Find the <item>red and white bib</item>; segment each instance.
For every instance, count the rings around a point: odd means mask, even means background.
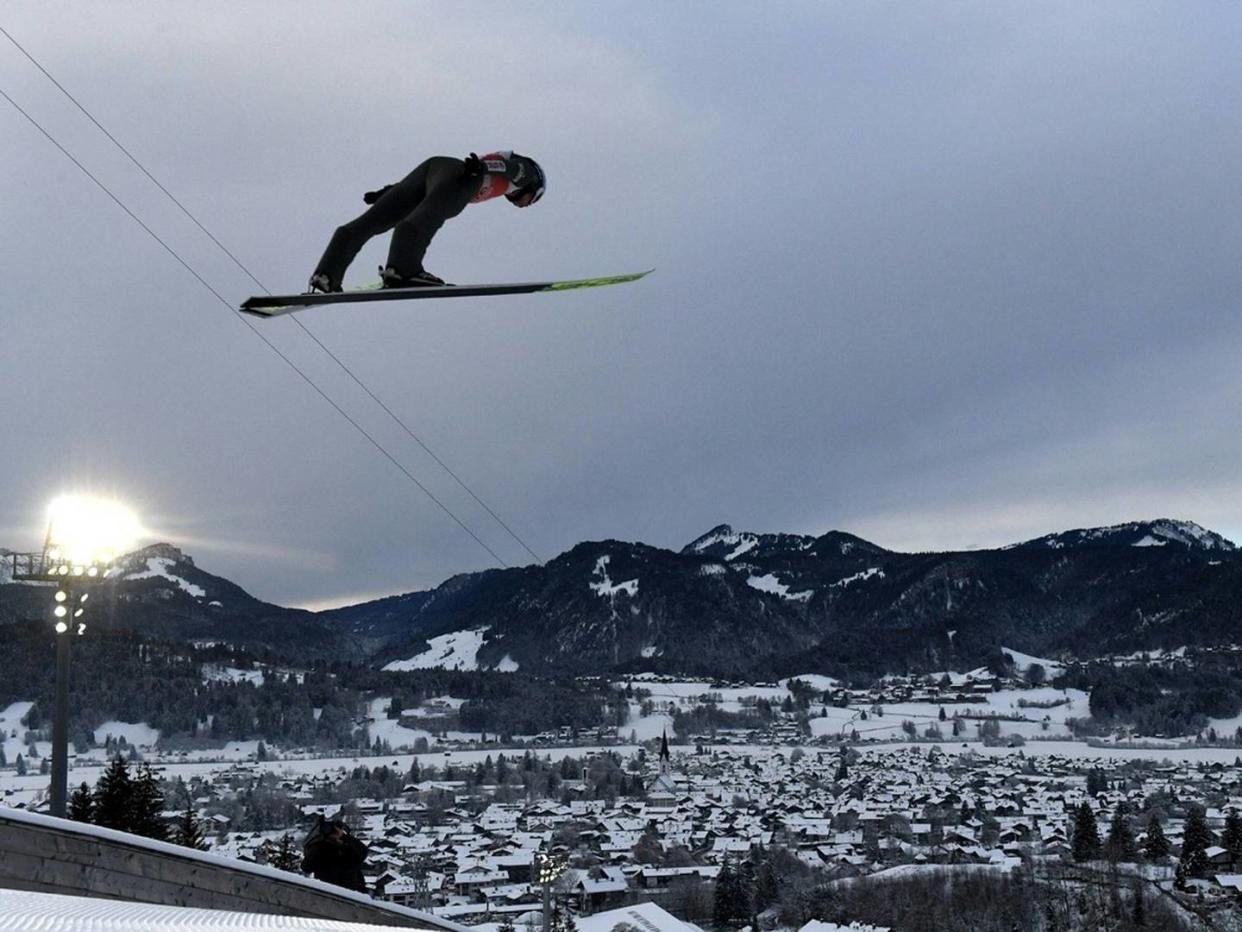
[[[478,203],[510,193],[516,189],[507,176],[509,166],[507,161],[512,155],[511,151],[488,153],[480,158],[487,172],[483,177],[479,192],[471,199],[470,203]]]

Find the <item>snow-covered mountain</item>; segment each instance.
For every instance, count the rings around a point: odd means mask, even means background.
[[[621,541],[585,542],[544,565],[456,577],[435,591],[406,596],[396,612],[393,600],[336,610],[332,615],[353,629],[390,642],[380,661],[415,666],[439,663],[537,671],[669,670],[725,676],[841,666],[878,671],[928,663],[978,662],[1005,646],[1043,657],[1242,640],[1242,554],[1226,539],[1187,522],[1153,521],[1066,533],[998,550],[913,554],[891,552],[855,536],[835,531],[818,537],[738,531],[728,525],[716,526],[677,552]]]
[[[1077,547],[1114,546],[1153,547],[1173,546],[1212,551],[1235,552],[1239,549],[1233,542],[1190,521],[1166,519],[1158,519],[1153,521],[1137,522],[1104,527],[1072,530],[1049,535],[1014,545],[1014,547],[1059,549]]]
[[[119,560],[116,574],[93,590],[85,619],[91,627],[132,629],[146,637],[191,641],[219,641],[254,647],[273,648],[287,655],[305,657],[328,655],[362,657],[363,645],[342,638],[339,627],[310,612],[273,605],[256,599],[233,582],[200,569],[189,555],[163,542],[131,553]],[[49,616],[53,590],[43,586],[19,585],[0,577],[0,624]]]
[[[1242,554],[1233,543],[1192,523],[1157,520],[1055,534],[998,550],[910,554],[891,551],[837,530],[820,536],[745,532],[721,524],[677,551],[614,539],[582,543],[542,565],[460,574],[434,588],[316,614],[261,603],[229,581],[205,572],[174,546],[158,545],[131,555],[94,613],[95,622],[158,636],[262,646],[290,657],[324,656],[363,659],[397,670],[436,667],[566,674],[648,670],[726,676],[862,670],[870,672],[977,665],[1004,647],[1039,657],[1083,656],[1242,641]],[[0,588],[0,622],[43,615],[46,591],[4,584]]]

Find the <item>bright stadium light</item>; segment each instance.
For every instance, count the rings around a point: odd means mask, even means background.
[[[114,501],[74,494],[60,496],[51,503],[48,514],[48,550],[62,566],[71,566],[73,575],[84,575],[89,567],[112,563],[117,554],[130,551],[143,532],[136,516],[130,509]]]
[[[46,538],[41,553],[0,553],[11,568],[9,574],[16,581],[56,585],[52,611],[56,636],[56,663],[49,812],[54,816],[65,817],[67,808],[68,740],[68,685],[70,666],[70,630],[82,636],[87,628],[83,618],[88,595],[85,589],[105,582],[117,557],[132,550],[143,535],[141,525],[133,512],[116,502],[82,495],[65,495],[56,499],[49,508]]]

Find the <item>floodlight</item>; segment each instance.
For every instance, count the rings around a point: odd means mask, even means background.
[[[111,562],[116,554],[132,547],[141,534],[141,527],[133,512],[116,502],[79,495],[65,495],[56,499],[49,508],[48,553],[57,552],[57,559],[74,564],[76,575],[81,575],[87,565]]]
[[[55,602],[63,602],[68,598],[67,594],[64,590],[60,590],[56,592],[55,597]]]
[[[62,618],[67,614],[67,609],[62,605],[57,605],[54,610],[55,617]]]
[[[63,621],[58,621],[55,626],[55,629],[58,634],[65,634],[68,630],[68,625]]]

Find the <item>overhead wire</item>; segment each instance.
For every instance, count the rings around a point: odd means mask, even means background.
[[[240,321],[306,382],[309,386],[434,503],[473,539],[502,567],[508,566],[503,559],[397,459],[371,434],[322,389],[294,362],[251,323],[174,249],[149,226],[30,114],[1,87],[0,95],[37,129],[64,155],[94,183],[136,223]]]
[[[224,244],[104,126],[27,50],[1,25],[0,32],[107,138],[219,249],[252,281],[267,294],[272,293],[228,247]],[[443,470],[511,537],[538,563],[543,559],[446,463],[343,361],[300,320],[292,318],[295,324],[327,355]],[[232,311],[237,310],[212,288],[161,240],[155,237],[189,271]],[[18,107],[21,112],[84,171],[83,167],[32,118]],[[415,483],[460,525],[466,526],[414,478]],[[341,411],[300,369],[296,371],[322,395]],[[85,173],[120,205],[125,206],[91,174]],[[396,460],[364,431],[364,435],[396,464]],[[264,338],[255,327],[243,319],[249,328],[275,350],[274,345]],[[138,221],[151,236],[156,236],[146,225]],[[484,546],[491,555],[504,565],[489,547]],[[278,354],[292,366],[292,362],[277,350]],[[16,107],[16,103],[5,93],[6,99]],[[125,208],[133,219],[139,219]]]

